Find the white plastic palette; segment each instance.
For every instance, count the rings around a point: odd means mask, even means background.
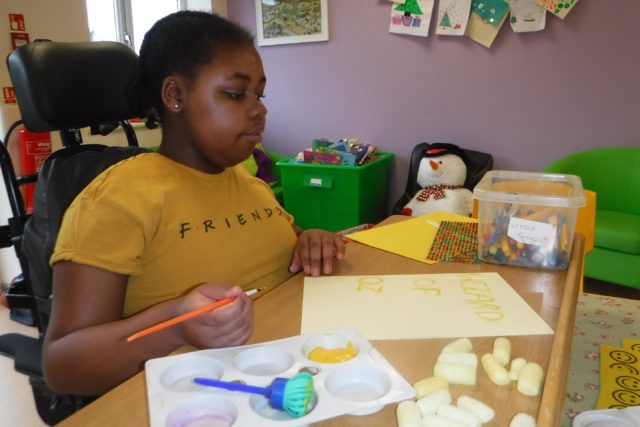
[[[145,366],[149,410],[151,427],[228,427],[279,425],[283,427],[302,426],[344,414],[365,415],[377,412],[387,404],[413,398],[416,391],[365,338],[353,329],[345,328],[321,333],[307,334],[254,345],[212,350],[203,350],[185,354],[149,360]],[[309,414],[293,420],[286,412],[273,409],[266,397],[256,394],[232,391],[199,385],[193,382],[193,378],[201,377],[240,382],[261,387],[269,386],[275,377],[290,378],[301,372],[310,372],[314,377],[314,394],[311,400]],[[358,354],[349,361],[338,363],[317,363],[305,357],[314,349],[320,347],[331,349],[346,348],[350,342]]]

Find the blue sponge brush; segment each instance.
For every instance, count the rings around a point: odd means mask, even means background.
[[[201,385],[227,389],[233,391],[239,391],[263,395],[268,398],[270,403],[273,408],[286,411],[293,418],[298,418],[307,414],[309,410],[309,403],[314,391],[313,377],[307,372],[298,374],[290,379],[277,377],[270,386],[264,387],[259,387],[236,383],[217,380],[206,378],[194,378],[194,382]]]

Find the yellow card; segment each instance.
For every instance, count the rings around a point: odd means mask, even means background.
[[[631,351],[640,352],[640,340],[637,339],[625,338],[623,340],[623,348],[631,350]]]
[[[600,391],[596,405],[596,409],[609,409],[640,405],[640,350],[634,350],[602,344],[600,347]],[[636,340],[636,346],[639,342]]]
[[[387,225],[375,227],[371,229],[359,232],[351,233],[347,237],[358,242],[428,264],[433,264],[438,261],[426,260],[441,221],[477,222],[477,219],[445,212],[438,212],[421,216]]]
[[[552,334],[553,330],[547,324],[497,272],[469,273],[398,275],[305,277],[304,286],[301,330],[302,334],[343,327],[352,327],[371,340],[439,338]]]

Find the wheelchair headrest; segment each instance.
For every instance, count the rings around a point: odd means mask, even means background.
[[[10,77],[15,90],[21,116],[25,127],[34,132],[42,132],[84,128],[92,125],[129,119],[142,116],[141,112],[135,110],[129,105],[127,93],[129,85],[135,73],[138,59],[137,54],[129,48],[119,42],[58,42],[40,41],[21,46],[8,55],[7,61]]]

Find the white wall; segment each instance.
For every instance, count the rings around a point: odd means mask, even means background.
[[[0,5],[0,55],[2,62],[0,69],[0,87],[11,86],[11,84],[4,60],[11,50],[10,31],[8,14],[15,13],[24,15],[26,31],[31,41],[37,38],[46,38],[58,41],[88,41],[88,27],[84,0],[58,0],[54,2],[43,0],[1,0]],[[0,249],[0,282],[7,284],[20,270],[12,248]],[[7,129],[19,116],[18,108],[12,105],[8,106],[3,104],[0,107],[0,137],[4,138]],[[5,186],[0,177],[0,224],[5,225],[10,212]]]
[[[0,5],[0,56],[4,59],[11,49],[8,17],[8,13],[18,13],[24,15],[26,31],[31,41],[37,38],[46,38],[57,41],[89,41],[89,36],[86,12],[86,6],[84,0],[58,0],[54,1],[42,0],[1,0]],[[0,69],[0,86],[11,86],[6,66],[2,65]]]
[[[20,268],[13,247],[9,248],[4,248],[0,249],[0,284],[8,284],[14,276],[20,273]],[[6,190],[2,176],[0,174],[0,225],[7,225],[7,218],[11,217],[11,213]],[[4,139],[5,129],[19,118],[17,107],[0,109],[0,130],[2,133]]]

